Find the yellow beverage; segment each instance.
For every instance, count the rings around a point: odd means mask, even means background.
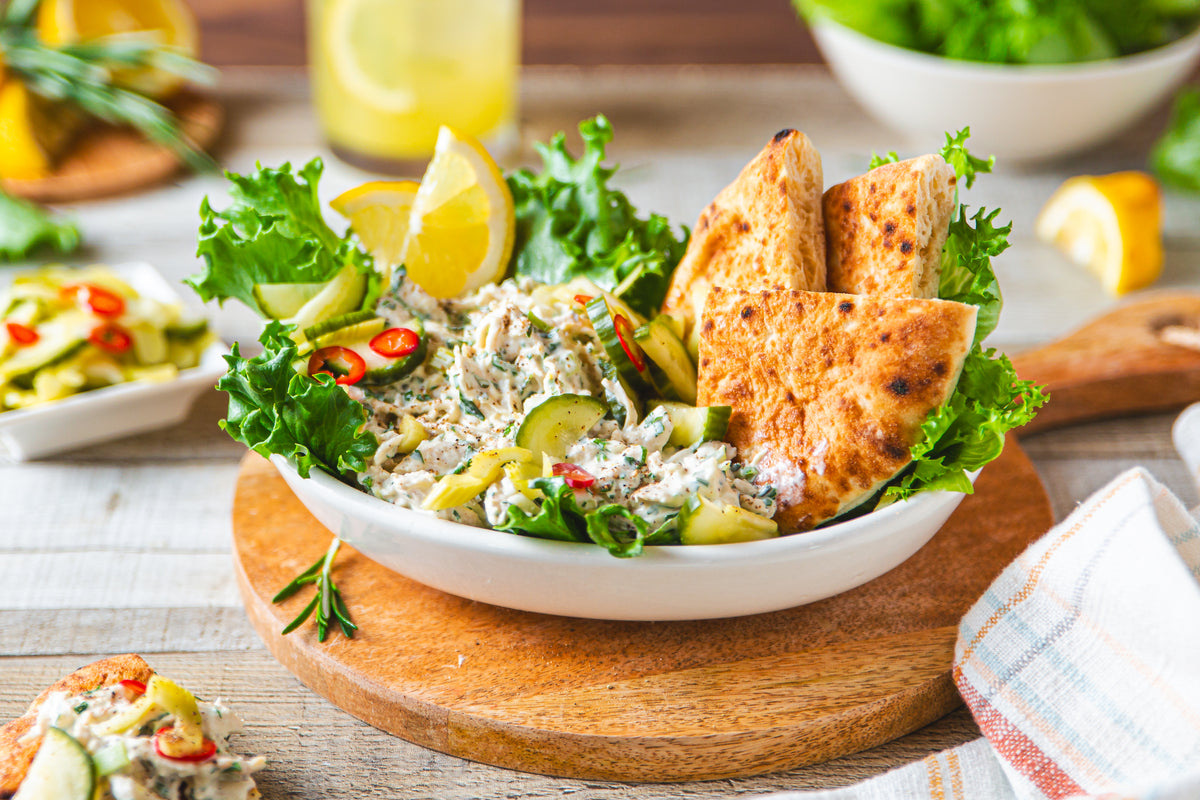
[[[440,124],[481,139],[488,147],[502,149],[515,139],[517,72],[519,60],[520,0],[308,0],[310,69],[317,113],[329,142],[341,153],[374,161],[410,162],[428,158],[433,152]]]

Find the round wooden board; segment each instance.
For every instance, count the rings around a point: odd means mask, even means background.
[[[106,197],[145,188],[166,181],[181,168],[180,160],[168,149],[149,141],[132,129],[98,124],[84,133],[64,157],[53,174],[45,178],[33,180],[2,179],[0,183],[4,190],[19,197],[46,203],[71,202]],[[208,150],[217,139],[224,121],[224,109],[214,98],[191,92],[184,92],[166,103],[179,119],[184,131],[200,149]]]
[[[268,462],[250,453],[241,464],[233,512],[236,571],[250,620],[273,654],[309,687],[358,718],[410,741],[453,755],[518,770],[586,779],[658,781],[713,779],[778,771],[849,754],[892,740],[940,718],[961,703],[949,675],[958,621],[1001,570],[1054,521],[1046,493],[1024,451],[1011,438],[1002,457],[988,466],[951,520],[918,554],[895,570],[853,591],[803,607],[743,618],[661,623],[599,621],[532,614],[464,600],[410,581],[345,547],[333,575],[361,631],[350,641],[336,634],[319,644],[312,622],[285,637],[279,631],[309,601],[309,592],[272,606],[271,596],[326,551],[331,535],[307,512]]]

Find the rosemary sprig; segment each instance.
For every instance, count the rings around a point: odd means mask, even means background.
[[[336,621],[346,638],[352,638],[357,626],[352,622],[347,608],[338,589],[331,579],[332,565],[342,541],[335,536],[326,554],[289,583],[272,598],[272,603],[279,603],[291,597],[306,585],[315,583],[317,590],[312,600],[281,632],[285,635],[295,630],[315,613],[319,641],[324,642],[332,622]]]
[[[19,76],[31,91],[51,101],[70,104],[105,122],[133,127],[149,139],[166,147],[196,171],[213,171],[217,164],[187,137],[175,116],[167,108],[148,97],[115,84],[115,70],[152,68],[171,73],[196,82],[211,83],[214,70],[171,48],[162,46],[151,37],[139,35],[120,35],[69,45],[51,46],[41,41],[31,24],[39,0],[12,0],[0,21],[0,49],[7,69]]]

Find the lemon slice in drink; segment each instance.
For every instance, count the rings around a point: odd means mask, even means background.
[[[327,47],[337,75],[343,87],[366,105],[382,112],[404,114],[414,111],[418,104],[417,96],[411,87],[413,83],[406,70],[397,70],[396,49],[412,49],[411,37],[418,34],[412,30],[411,18],[405,16],[404,4],[389,0],[335,0],[326,18]],[[433,2],[425,13],[437,13],[441,2]]]
[[[332,208],[350,220],[351,226],[365,247],[381,265],[394,266],[399,264],[403,246],[409,227],[411,210],[420,185],[414,181],[375,181],[367,183],[343,193],[331,202]]]
[[[1073,262],[1092,271],[1111,294],[1120,295],[1152,284],[1161,274],[1163,260],[1161,191],[1153,178],[1143,172],[1130,171],[1101,176],[1080,176],[1066,180],[1044,206],[1035,223],[1035,233],[1038,238],[1057,247]]]
[[[435,298],[449,298],[502,278],[507,268],[515,236],[515,219],[512,195],[497,165],[476,140],[442,126],[439,132],[436,148],[413,202],[408,229],[400,256],[409,277]]]

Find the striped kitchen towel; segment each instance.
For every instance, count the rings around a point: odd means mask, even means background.
[[[852,787],[831,791],[774,795],[775,800],[888,800],[918,798],[988,800],[1060,798],[1126,798],[1142,800],[1197,800],[1200,796],[1200,527],[1179,501],[1143,469],[1132,469],[1117,478],[1031,546],[1007,568],[969,612],[960,625],[954,665],[954,680],[985,737]]]

